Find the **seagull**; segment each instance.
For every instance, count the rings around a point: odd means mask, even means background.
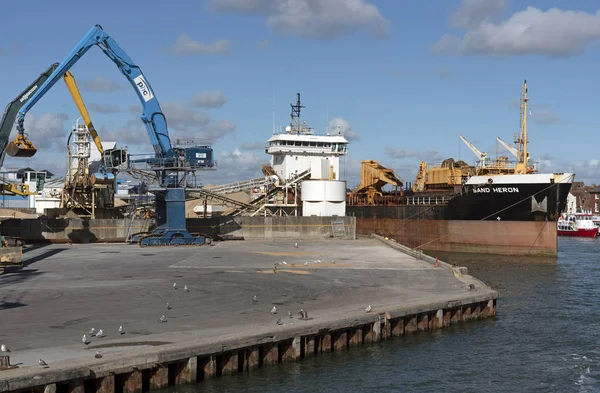
[[[189,292],[189,289],[187,285],[184,285],[184,290],[187,292]]]
[[[272,314],[277,314],[277,310],[275,306],[274,305],[271,311]]]
[[[166,307],[169,311],[171,308],[171,307],[169,303],[167,301],[166,306]]]
[[[301,320],[305,320],[308,319],[308,316],[306,311],[302,309],[301,308],[299,312],[300,318]]]
[[[289,318],[293,318],[293,313],[292,315],[291,311],[288,311],[288,316]]]
[[[91,328],[91,329],[88,334],[91,337],[95,336],[95,328]]]
[[[4,344],[3,343],[0,347],[0,351],[3,352],[11,352],[8,347]]]
[[[368,305],[365,309],[364,311],[367,313],[369,313],[373,310],[372,309],[371,305]]]
[[[173,289],[177,289],[177,284],[175,283],[173,283]]]
[[[82,338],[82,342],[86,345],[90,344],[89,343],[89,342],[86,335],[84,334]]]
[[[287,265],[287,262],[285,261],[281,261],[282,266],[283,265]]]
[[[257,295],[254,295],[252,301],[254,302],[258,302],[258,300]]]
[[[43,367],[46,368],[48,368],[49,367],[47,363],[42,359],[39,359],[38,364]]]
[[[96,337],[101,338],[105,336],[102,329],[99,329],[98,334],[97,332]]]
[[[307,266],[308,265],[308,261],[307,260],[304,264],[304,266]]]
[[[102,358],[102,353],[99,351],[97,351],[95,355],[95,358]]]
[[[159,322],[166,322],[166,318],[165,315],[162,315],[159,320]]]
[[[277,325],[283,325],[281,318],[278,318],[278,320],[276,322]]]
[[[125,334],[125,331],[124,331],[122,326],[119,326],[118,332],[122,335]]]

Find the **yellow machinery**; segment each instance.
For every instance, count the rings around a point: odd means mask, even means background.
[[[67,71],[63,77],[65,83],[80,113],[91,136],[101,156],[103,156],[104,152],[100,139],[90,117],[86,107],[80,94],[74,78],[70,71]]]
[[[475,167],[470,166],[462,161],[455,162],[451,157],[443,161],[441,165],[432,165],[428,166],[425,162],[421,162],[419,168],[416,178],[412,187],[413,192],[422,192],[436,190],[451,190],[456,186],[460,186],[464,180],[475,174]]]
[[[6,146],[5,152],[10,156],[17,157],[22,157],[26,158],[31,157],[37,152],[36,146],[28,139],[25,134],[18,133],[16,138]]]
[[[492,162],[485,152],[481,152],[461,135],[460,137],[479,159],[477,166],[470,166],[461,161],[455,163],[453,159],[447,159],[439,166],[434,165],[428,166],[425,162],[421,162],[415,181],[412,188],[414,192],[422,192],[436,190],[450,190],[460,185],[470,177],[474,175],[500,175],[537,173],[537,171],[530,161],[528,150],[527,117],[527,105],[528,101],[526,80],[521,88],[520,122],[521,132],[514,135],[515,148],[498,138],[496,139],[517,158],[515,164],[510,166],[508,157],[502,156]]]
[[[383,196],[382,188],[388,184],[398,187],[403,185],[402,179],[397,176],[394,171],[381,165],[377,161],[371,160],[363,160],[361,164],[361,182],[353,193],[357,196],[366,198],[366,204],[371,205],[375,204],[375,196]]]

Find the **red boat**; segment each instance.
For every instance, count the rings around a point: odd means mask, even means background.
[[[558,221],[558,235],[561,236],[584,237],[597,237],[599,229],[594,222],[591,214],[563,214]]]

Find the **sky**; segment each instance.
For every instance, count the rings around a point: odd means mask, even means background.
[[[351,188],[359,182],[361,160],[375,160],[394,171],[407,182],[413,182],[420,160],[432,163],[451,157],[473,163],[477,158],[458,137],[460,133],[489,156],[509,155],[496,141],[497,136],[509,142],[519,130],[519,103],[521,85],[526,78],[531,112],[528,123],[530,155],[540,162],[540,171],[575,172],[577,181],[600,183],[598,112],[599,98],[600,6],[596,1],[444,0],[398,1],[376,0],[175,0],[164,2],[105,0],[99,5],[63,0],[59,3],[36,0],[28,1],[27,20],[23,26],[22,5],[14,2],[4,7],[5,15],[22,16],[4,19],[0,29],[0,102],[9,103],[52,63],[62,61],[92,26],[99,24],[141,68],[167,118],[171,140],[191,138],[212,143],[220,169],[199,174],[204,184],[218,184],[261,176],[261,165],[270,162],[263,145],[275,129],[290,124],[290,105],[301,92],[304,119],[319,133],[340,127],[350,143],[342,174]],[[111,60],[97,47],[90,49],[71,69],[102,140],[113,141],[135,153],[153,152],[149,138],[139,117],[143,110],[136,93]],[[7,158],[4,166],[48,169],[64,177],[67,136],[80,115],[61,80],[26,114],[26,132],[40,150],[32,159]]]

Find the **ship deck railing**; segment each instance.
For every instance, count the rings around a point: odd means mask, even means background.
[[[441,197],[435,196],[436,197],[428,196],[412,196],[407,198],[407,205],[437,205],[448,204],[449,198],[442,196]]]

